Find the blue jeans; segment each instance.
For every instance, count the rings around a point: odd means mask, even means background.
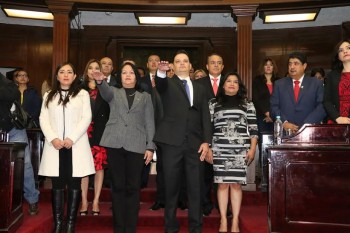
[[[24,183],[23,187],[24,193],[24,197],[29,204],[32,204],[38,202],[39,196],[39,191],[36,189],[33,169],[31,161],[31,156],[29,148],[28,139],[27,134],[25,129],[21,130],[14,128],[9,131],[9,142],[23,142],[28,144],[25,148],[24,159]]]

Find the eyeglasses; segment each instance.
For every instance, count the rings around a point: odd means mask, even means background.
[[[340,48],[338,51],[338,53],[342,53],[346,51],[350,51],[350,46],[346,46],[345,48]]]

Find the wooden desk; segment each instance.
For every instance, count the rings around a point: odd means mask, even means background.
[[[345,125],[317,125],[315,126],[306,126],[301,129],[296,136],[283,139],[281,145],[277,146],[272,146],[268,148],[269,158],[269,206],[268,211],[270,232],[289,233],[350,233],[350,159],[349,126]]]
[[[24,149],[26,145],[25,143],[0,143],[0,188],[0,232],[15,232],[21,224],[23,219],[23,208],[22,204],[23,194],[24,165]]]

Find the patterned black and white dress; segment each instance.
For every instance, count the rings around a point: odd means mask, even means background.
[[[214,182],[217,183],[235,183],[246,184],[246,174],[247,166],[245,162],[246,153],[249,150],[252,137],[258,137],[257,123],[256,118],[256,112],[252,102],[247,102],[240,107],[236,96],[226,96],[225,104],[217,103],[216,99],[212,99],[209,104],[212,122],[214,126],[214,131],[212,145],[213,154]]]

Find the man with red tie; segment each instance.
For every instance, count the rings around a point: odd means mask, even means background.
[[[326,115],[322,102],[324,93],[323,82],[313,77],[306,77],[305,72],[307,65],[307,58],[305,54],[300,52],[294,52],[289,55],[288,64],[289,77],[286,77],[276,81],[274,87],[272,95],[270,99],[272,117],[280,116],[283,123],[284,130],[290,130],[295,134],[301,126],[306,123],[313,124],[322,122],[322,121]]]
[[[223,58],[219,54],[213,53],[208,56],[206,68],[207,68],[209,75],[195,81],[201,83],[204,87],[206,91],[206,96],[207,94],[206,101],[208,102],[217,95],[218,88],[222,74],[222,71],[224,67]],[[211,192],[213,184],[213,165],[206,162],[205,165],[204,178],[203,183],[202,204],[203,216],[209,216],[213,208],[213,204],[211,198]]]

